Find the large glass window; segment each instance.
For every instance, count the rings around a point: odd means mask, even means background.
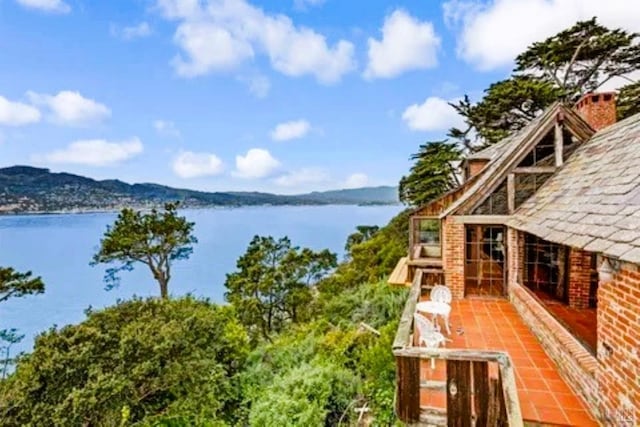
[[[483,295],[500,296],[504,294],[506,249],[505,244],[505,228],[500,226],[467,225],[465,232],[465,291],[467,295]]]

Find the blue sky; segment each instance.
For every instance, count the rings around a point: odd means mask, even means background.
[[[307,0],[0,0],[0,165],[29,164],[98,178],[118,178],[128,182],[155,182],[175,186],[208,190],[255,190],[286,193],[381,184],[395,185],[410,166],[409,157],[423,141],[443,138],[447,128],[459,121],[446,103],[468,93],[476,98],[487,85],[509,74],[514,56],[531,42],[546,37],[578,20],[597,15],[604,24],[639,31],[640,6],[621,0],[446,0],[385,1]]]

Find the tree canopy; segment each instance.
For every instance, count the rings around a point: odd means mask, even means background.
[[[455,144],[444,141],[427,142],[421,145],[418,152],[410,157],[415,162],[410,171],[409,175],[402,177],[399,184],[399,197],[402,202],[414,205],[420,205],[434,199],[460,184],[458,177],[458,167],[462,154],[460,148]]]
[[[572,104],[585,94],[597,90],[614,79],[626,79],[630,82],[622,87],[618,99],[618,118],[625,118],[640,111],[640,83],[629,79],[629,74],[640,69],[640,35],[619,29],[610,29],[598,23],[596,17],[574,25],[546,39],[532,44],[515,59],[516,66],[510,76],[489,86],[480,101],[474,103],[468,95],[450,105],[464,120],[464,126],[451,128],[447,135],[450,141],[429,142],[420,146],[419,152],[411,157],[415,162],[409,175],[401,178],[400,185],[400,200],[411,205],[422,205],[438,197],[457,183],[457,169],[447,166],[448,158],[458,160],[469,153],[480,150],[503,139],[512,133],[521,129],[546,108],[556,101]],[[459,149],[457,157],[453,144]]]
[[[129,271],[133,269],[134,264],[139,263],[146,265],[159,285],[162,298],[168,298],[168,285],[171,278],[171,270],[172,262],[189,258],[193,251],[193,244],[197,243],[197,239],[193,234],[194,223],[187,221],[185,217],[179,216],[177,211],[178,203],[167,203],[162,211],[154,209],[146,213],[128,208],[123,209],[112,226],[108,226],[100,245],[99,251],[93,256],[92,265],[96,265],[100,263],[117,263],[117,266],[108,268],[105,275],[107,290],[119,284],[119,278],[118,274],[122,271]]]
[[[544,40],[532,44],[516,58],[516,66],[509,78],[490,85],[482,99],[476,103],[471,103],[468,96],[452,106],[465,120],[465,129],[452,128],[448,135],[472,151],[483,148],[500,140],[512,132],[520,129],[547,107],[556,101],[572,103],[586,93],[595,91],[614,78],[622,78],[640,68],[640,46],[637,42],[640,35],[619,29],[610,29],[598,23],[596,17],[574,25]],[[638,95],[634,91],[628,94]],[[639,112],[640,108],[632,111]]]
[[[0,302],[6,301],[10,298],[16,298],[23,297],[28,295],[44,293],[44,283],[40,277],[34,277],[31,271],[23,273],[17,271],[10,267],[0,267]]]
[[[236,319],[231,307],[221,307],[188,297],[177,299],[137,299],[124,302],[100,311],[89,312],[86,320],[79,324],[57,329],[53,328],[37,337],[33,352],[20,358],[15,373],[0,385],[0,418],[4,426],[41,425],[87,425],[114,426],[135,424],[142,425],[159,425],[163,419],[181,423],[172,425],[213,425],[232,424],[240,401],[240,390],[237,375],[242,371],[249,350],[246,332]]]
[[[269,340],[272,333],[280,331],[290,322],[300,321],[301,311],[311,300],[311,287],[337,265],[337,256],[327,250],[316,252],[306,248],[301,249],[293,246],[287,236],[276,240],[272,237],[255,236],[250,243],[246,253],[238,259],[236,272],[227,275],[225,286],[228,290],[225,295],[226,300],[237,308],[241,321],[253,331],[255,338],[258,334]]]

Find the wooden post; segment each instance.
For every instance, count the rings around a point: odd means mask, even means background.
[[[415,228],[415,224],[416,218],[414,217],[410,217],[409,223],[410,227],[409,234],[409,260],[413,260],[413,249],[415,237],[414,238]]]
[[[562,125],[558,122],[556,122],[555,127],[554,141],[555,145],[555,167],[559,167],[563,165],[563,132]]]
[[[515,211],[515,175],[511,172],[507,177],[507,197],[508,213],[511,214]]]
[[[410,357],[398,356],[396,359],[396,412],[400,420],[406,423],[417,423],[420,419],[420,357]]]
[[[447,376],[447,422],[448,427],[472,427],[471,397],[471,361],[463,361],[447,360],[446,366]]]
[[[473,390],[474,404],[476,416],[476,427],[492,427],[488,420],[489,410],[489,398],[490,394],[489,377],[488,362],[473,362],[472,366],[473,376]]]

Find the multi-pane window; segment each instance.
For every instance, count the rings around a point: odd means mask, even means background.
[[[515,195],[514,200],[515,208],[517,208],[534,194],[538,191],[538,189],[553,175],[549,173],[542,173],[538,174],[519,174],[515,175]]]
[[[473,215],[504,215],[508,214],[507,187],[507,183],[505,179],[498,188],[481,204],[473,211]]]
[[[505,227],[499,226],[467,225],[465,233],[465,294],[499,296],[504,294],[504,287],[506,274],[505,267],[506,250],[505,245]]]
[[[546,241],[534,235],[526,234],[525,237],[524,271],[525,285],[535,292],[545,294],[546,296],[560,301],[567,302],[568,298],[567,286],[568,280],[567,270],[568,251],[565,246]]]

